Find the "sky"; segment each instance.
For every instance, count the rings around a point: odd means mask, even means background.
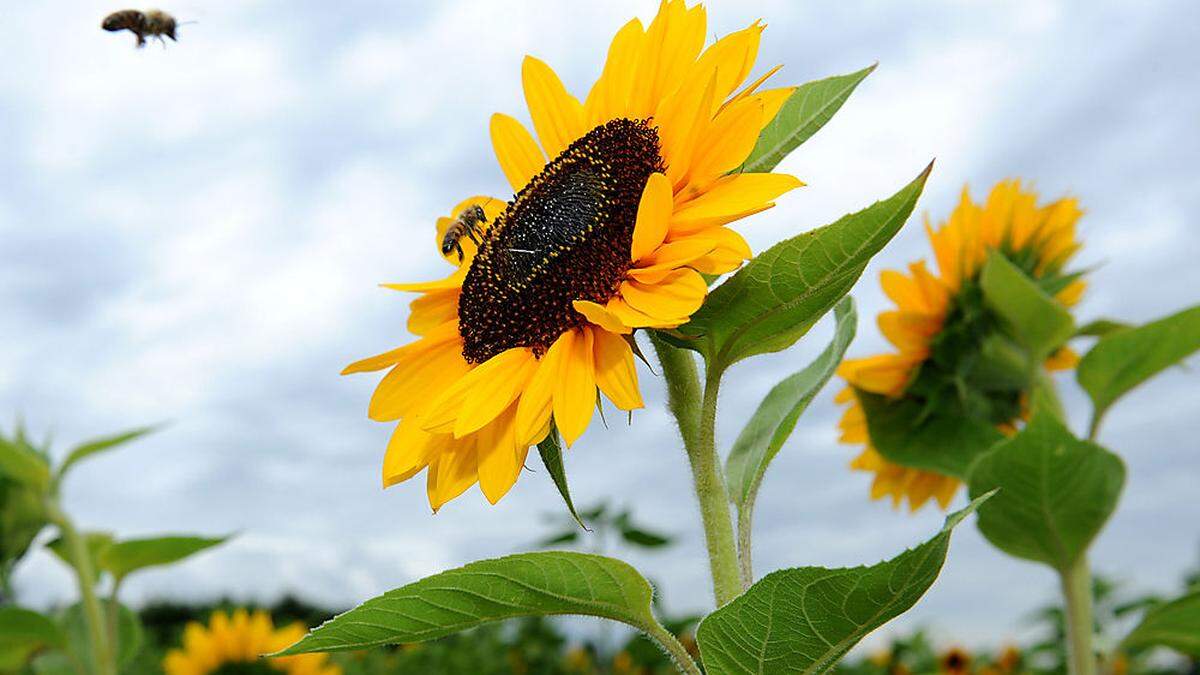
[[[154,598],[272,600],[287,592],[338,608],[468,561],[528,549],[563,505],[537,462],[494,508],[475,489],[430,516],[422,478],[384,491],[379,486],[380,461],[391,427],[365,418],[375,376],[338,377],[345,363],[404,343],[408,299],[376,284],[438,278],[448,270],[435,251],[433,221],[467,194],[509,194],[488,142],[487,119],[498,110],[526,119],[520,87],[520,60],[529,52],[555,66],[570,90],[582,95],[599,71],[609,38],[631,16],[652,17],[650,0],[584,3],[460,0],[431,3],[311,3],[184,0],[166,7],[182,22],[178,43],[135,50],[132,36],[98,29],[110,4],[84,1],[15,4],[4,11],[0,86],[0,420],[22,417],[33,433],[52,436],[59,452],[87,438],[149,423],[167,423],[156,435],[78,467],[64,487],[68,507],[84,527],[130,537],[169,532],[236,535],[230,543],[178,566],[130,579],[125,596],[134,605]],[[966,183],[979,195],[998,179],[1021,176],[1051,199],[1070,193],[1084,204],[1082,265],[1095,268],[1079,317],[1148,321],[1198,301],[1200,92],[1197,79],[1200,4],[1184,0],[1137,3],[962,2],[711,2],[709,32],[722,35],[763,17],[767,24],[757,72],[782,62],[778,82],[800,83],[880,63],[831,123],[778,167],[808,183],[739,228],[756,251],[895,193],[936,156],[937,165],[912,220],[870,266],[854,292],[862,319],[850,356],[867,356],[885,348],[872,317],[886,306],[877,273],[929,255],[920,217],[945,218]],[[1139,591],[1175,591],[1182,571],[1199,563],[1200,388],[1195,370],[1174,369],[1124,399],[1109,415],[1099,440],[1125,458],[1129,474],[1122,504],[1090,554],[1095,569]],[[846,469],[856,449],[836,444],[832,386],[810,407],[764,481],[756,511],[755,562],[759,575],[782,566],[874,564],[932,536],[944,516],[933,508],[911,515],[867,499],[870,477]],[[708,569],[686,462],[666,411],[661,379],[641,371],[647,404],[630,426],[595,424],[565,458],[576,502],[626,504],[643,521],[679,539],[666,553],[620,553],[656,582],[672,613],[705,610]],[[870,638],[927,627],[942,644],[996,645],[1027,636],[1023,617],[1056,594],[1056,579],[1045,568],[1003,557],[968,523],[958,529],[941,578],[914,609]],[[799,370],[822,349],[832,330],[825,320],[795,348],[732,368],[723,389],[717,439],[727,449],[760,398],[785,374]],[[15,580],[22,601],[47,606],[73,598],[70,576],[41,552],[26,559]],[[1086,400],[1069,377],[1059,381],[1077,430],[1089,412]]]

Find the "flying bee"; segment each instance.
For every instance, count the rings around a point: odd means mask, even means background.
[[[452,252],[456,250],[460,264],[464,258],[464,253],[460,241],[466,235],[478,248],[480,244],[483,233],[482,225],[487,223],[487,217],[483,208],[476,203],[463,209],[457,217],[447,228],[441,243],[441,253],[447,256]]]
[[[145,45],[147,37],[156,38],[165,45],[164,36],[176,41],[175,31],[178,24],[174,17],[160,10],[154,9],[143,11],[128,9],[115,12],[105,17],[102,23],[102,28],[107,31],[112,32],[128,30],[136,35],[136,45],[139,49]]]

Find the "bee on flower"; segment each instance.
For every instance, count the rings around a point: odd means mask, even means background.
[[[932,271],[923,260],[910,264],[907,272],[888,270],[881,274],[882,289],[897,308],[880,313],[877,320],[882,334],[896,348],[893,352],[845,361],[837,372],[849,385],[835,399],[848,406],[839,424],[841,442],[864,446],[850,468],[875,474],[870,494],[873,499],[890,498],[896,507],[906,502],[913,512],[933,499],[945,510],[958,490],[959,478],[890,462],[872,445],[860,392],[913,403],[922,415],[938,410],[982,420],[1008,434],[1027,414],[1031,387],[1029,378],[1006,378],[996,361],[1012,347],[1001,334],[1000,322],[983,301],[979,275],[990,253],[998,252],[1064,307],[1078,304],[1086,287],[1080,273],[1069,272],[1065,266],[1080,248],[1075,225],[1083,212],[1073,197],[1039,205],[1037,194],[1014,179],[996,184],[983,204],[976,203],[965,187],[959,203],[946,222],[936,227],[926,221],[926,232],[933,249],[936,268]],[[1052,353],[1042,366],[1047,372],[1073,368],[1079,357],[1065,345]]]
[[[731,272],[751,256],[750,247],[729,224],[772,207],[777,198],[803,183],[788,174],[738,172],[761,134],[794,89],[763,87],[778,67],[750,81],[763,27],[757,22],[706,47],[705,7],[669,0],[647,27],[634,18],[617,31],[600,77],[582,100],[569,92],[548,64],[526,56],[521,75],[533,133],[512,116],[495,114],[489,129],[497,161],[514,194],[510,201],[484,196],[468,198],[438,223],[438,245],[466,210],[474,211],[480,241],[460,237],[443,256],[456,269],[446,278],[428,282],[389,284],[388,288],[416,293],[407,324],[416,341],[350,365],[344,373],[388,370],[371,399],[369,417],[396,424],[382,464],[385,487],[426,472],[429,503],[436,510],[477,483],[487,500],[496,504],[514,485],[530,448],[557,428],[569,447],[586,431],[602,396],[624,412],[644,407],[631,343],[634,330],[679,327],[702,305],[708,291],[704,276]]]

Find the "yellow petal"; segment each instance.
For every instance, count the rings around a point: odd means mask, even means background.
[[[659,283],[675,270],[687,266],[694,267],[693,263],[711,253],[718,246],[714,240],[697,237],[690,237],[662,245],[652,256],[645,257],[637,267],[630,269],[627,274],[629,278],[647,284]]]
[[[618,31],[611,44],[602,74],[593,87],[585,103],[585,117],[588,128],[593,128],[612,119],[629,116],[627,112],[636,70],[638,51],[645,32],[639,19],[634,18],[628,22]]]
[[[696,145],[696,141],[710,125],[711,110],[715,95],[716,72],[701,73],[704,79],[686,84],[672,96],[664,100],[653,117],[660,135],[661,154],[667,167],[667,175],[673,186],[679,186],[686,176]]]
[[[759,174],[744,173],[727,176],[717,180],[706,191],[677,208],[672,217],[671,232],[685,234],[709,227],[716,220],[719,225],[729,221],[723,219],[771,206],[777,197],[804,184],[790,175],[773,173]]]
[[[558,365],[553,391],[553,407],[554,419],[567,445],[571,445],[583,434],[591,419],[596,401],[596,385],[594,369],[592,332],[588,330],[568,330],[556,342],[565,342],[563,356]]]
[[[391,283],[381,284],[382,287],[399,291],[424,292],[460,288],[467,272],[467,266],[462,266],[446,278],[438,280],[426,282],[402,283]]]
[[[741,235],[732,229],[724,227],[716,227],[698,232],[694,237],[702,237],[715,243],[713,250],[709,253],[691,262],[690,266],[701,273],[717,275],[726,273],[737,269],[746,260],[750,259],[753,255],[749,245]]]
[[[553,159],[572,142],[583,135],[583,109],[579,101],[567,91],[558,77],[548,65],[535,57],[526,56],[522,66],[522,76],[526,100],[539,140],[548,157]]]
[[[666,176],[660,173],[653,173],[648,178],[640,199],[631,246],[631,260],[635,262],[653,253],[665,239],[673,208],[673,194],[672,187]]]
[[[782,65],[776,65],[740,91],[721,105],[720,110],[724,109],[755,94],[759,87],[780,70],[782,69]]]
[[[443,325],[452,322],[456,324],[458,317],[458,302],[460,291],[456,289],[430,292],[417,298],[410,303],[410,312],[407,324],[408,331],[416,335],[425,335]]]
[[[602,392],[610,399],[617,408],[626,411],[645,407],[639,390],[637,375],[631,347],[621,336],[602,330],[593,330],[594,358],[597,384]]]
[[[753,96],[752,98],[756,99],[763,105],[763,113],[760,124],[764,128],[777,116],[780,110],[787,101],[795,92],[796,87],[784,87],[767,90]]]
[[[754,98],[737,103],[722,111],[697,141],[697,146],[687,178],[691,183],[706,184],[741,165],[747,158],[757,142],[763,124],[764,110],[762,102]]]
[[[631,328],[626,326],[603,306],[589,301],[575,300],[572,307],[581,314],[591,323],[601,327],[610,332],[620,334],[627,334],[631,332]]]
[[[662,318],[648,315],[632,307],[621,296],[616,296],[609,301],[605,309],[616,317],[625,325],[635,328],[673,328],[687,322],[688,316]]]
[[[495,504],[512,488],[518,477],[529,446],[525,446],[518,450],[514,434],[515,420],[515,407],[511,407],[479,432],[477,451],[479,459],[478,476],[481,490],[490,503]]]
[[[382,470],[383,487],[387,488],[410,478],[428,465],[431,457],[444,447],[447,436],[443,435],[437,436],[424,432],[417,421],[405,420],[399,423],[390,438],[385,454]]]
[[[545,157],[533,138],[521,123],[512,117],[504,114],[497,113],[492,116],[490,123],[490,133],[494,151],[502,170],[514,193],[519,192],[544,166],[546,162]]]
[[[764,26],[757,22],[747,28],[728,35],[718,40],[704,51],[693,67],[697,70],[715,70],[719,75],[715,89],[717,101],[724,101],[747,77],[755,62]]]
[[[521,395],[516,414],[515,434],[519,444],[530,440],[539,434],[541,429],[548,425],[551,416],[554,387],[560,369],[559,365],[563,360],[567,343],[560,339],[556,340],[542,357],[537,361],[537,369],[530,379]]]
[[[644,284],[635,280],[630,280],[623,283],[620,292],[622,298],[633,308],[647,315],[663,319],[689,316],[697,310],[703,302],[707,291],[707,285],[698,273],[690,269],[678,269],[656,284]]]
[[[368,416],[375,421],[388,421],[423,412],[428,403],[468,372],[469,367],[461,354],[461,339],[452,336],[444,341],[426,338],[411,346],[420,348],[407,351],[380,382],[373,394],[368,407]]]
[[[683,0],[671,0],[661,4],[659,12],[652,21],[640,43],[636,76],[633,81],[633,89],[628,111],[632,118],[644,118],[653,115],[660,101],[671,94],[671,90],[679,86],[703,46],[707,21],[702,5],[687,9]]]
[[[451,450],[442,453],[429,465],[427,490],[430,506],[435,512],[446,503],[460,495],[477,482],[477,456],[474,438],[455,441]]]
[[[459,409],[454,431],[455,437],[461,437],[478,429],[493,420],[519,396],[522,390],[537,369],[537,363],[531,350],[520,347],[508,350],[490,359],[465,378],[470,392]]]
[[[472,369],[454,382],[432,401],[423,417],[422,426],[427,431],[441,433],[453,432],[456,437],[460,438],[476,430],[489,422],[517,397],[532,371],[533,356],[527,348],[518,347],[504,351]]]

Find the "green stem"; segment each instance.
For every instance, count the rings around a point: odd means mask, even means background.
[[[718,608],[739,595],[742,589],[729,501],[715,444],[715,419],[720,380],[720,373],[708,373],[702,395],[700,389],[695,362],[690,353],[673,347],[657,339],[653,340],[668,387],[668,404],[678,423],[693,475],[694,488],[699,502],[709,558],[715,598]]]
[[[107,605],[107,624],[111,650],[114,654],[119,653],[119,617],[120,604],[118,602],[118,594],[123,578],[119,576],[114,576]]]
[[[91,644],[92,661],[97,675],[116,675],[116,670],[100,604],[95,592],[95,577],[89,552],[85,540],[52,496],[46,500],[46,509],[49,520],[57,526],[64,541],[77,577],[84,614]]]
[[[1096,675],[1096,661],[1092,645],[1093,631],[1091,578],[1086,555],[1081,555],[1073,566],[1060,572],[1066,610],[1066,626],[1068,638],[1069,670],[1070,675]]]
[[[686,675],[703,675],[703,673],[684,646],[678,641],[676,637],[656,622],[642,628],[648,635],[662,646],[671,658],[680,672]]]
[[[749,589],[754,582],[752,559],[752,546],[751,542],[753,502],[737,508],[737,551],[741,584],[743,590]]]
[[[1094,443],[1097,437],[1103,413],[1096,410],[1093,414],[1090,422],[1087,440],[1088,440]]]

